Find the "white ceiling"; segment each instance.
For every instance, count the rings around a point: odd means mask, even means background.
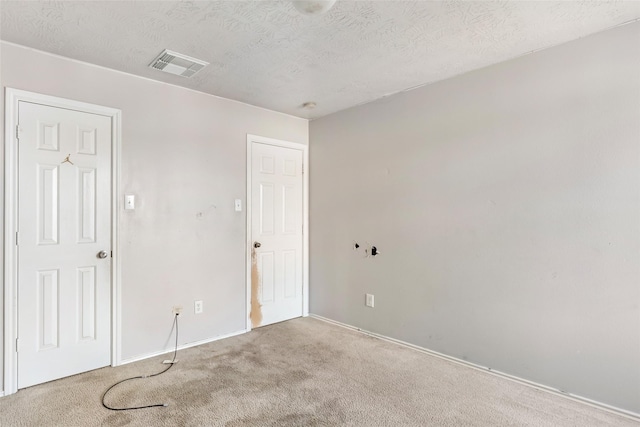
[[[571,40],[640,18],[640,1],[339,1],[326,15],[308,16],[299,14],[289,1],[4,1],[0,2],[0,39],[98,65],[306,118],[316,118],[401,91],[440,80]],[[149,63],[165,48],[207,61],[211,64],[189,80],[148,68]],[[318,103],[313,111],[301,107],[307,100]]]

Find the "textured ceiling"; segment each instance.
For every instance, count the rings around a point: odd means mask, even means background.
[[[640,18],[640,1],[340,1],[325,15],[307,16],[297,13],[289,1],[84,1],[4,1],[0,2],[0,39],[99,65],[305,118],[318,117],[410,88],[433,82],[571,40]],[[211,64],[189,80],[147,68],[148,64],[165,48],[207,61]],[[314,100],[318,106],[313,110],[305,110],[301,105]]]

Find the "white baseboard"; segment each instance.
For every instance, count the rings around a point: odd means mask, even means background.
[[[568,399],[631,419],[635,421],[640,420],[640,414],[619,408],[577,395],[566,392],[512,375],[497,371],[491,368],[482,366],[419,346],[372,332],[347,324],[310,313],[309,317],[362,333],[366,335],[386,341],[416,350],[447,361],[461,365],[493,375],[515,382]]]
[[[178,346],[178,351],[189,348],[213,342],[224,339],[243,334],[249,331],[245,330],[240,330],[240,331],[218,336],[211,338],[194,342],[189,343]],[[159,356],[165,354],[174,352],[176,348],[171,348],[152,353],[123,360],[116,366],[123,365]]]
[[[4,391],[0,391],[0,397],[4,397]]]

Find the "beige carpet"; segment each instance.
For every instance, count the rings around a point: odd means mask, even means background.
[[[100,399],[105,389],[113,383],[130,376],[154,373],[163,368],[164,356],[115,368],[105,368],[26,389],[0,399],[0,426],[305,426],[322,425],[379,426],[639,426],[635,421],[409,349],[311,318],[304,318],[257,329],[250,333],[178,352],[179,363],[162,376],[123,383],[108,395],[110,405],[141,405],[167,402],[169,407],[120,412],[108,411],[101,406]]]

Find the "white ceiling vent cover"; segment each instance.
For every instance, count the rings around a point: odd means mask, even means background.
[[[149,66],[152,68],[172,74],[187,77],[191,77],[210,63],[200,60],[178,53],[165,49],[159,56],[155,58]]]

